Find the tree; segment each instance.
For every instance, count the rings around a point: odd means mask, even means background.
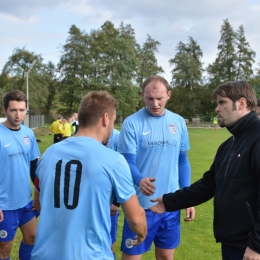
[[[111,22],[107,21],[97,30],[93,30],[88,34],[84,31],[80,31],[75,25],[71,26],[66,44],[62,46],[62,56],[59,64],[59,68],[61,75],[60,98],[64,107],[58,111],[61,113],[70,113],[77,108],[81,97],[89,91],[94,90],[107,90],[112,94],[119,97],[130,92],[126,88],[133,86],[133,78],[136,72],[138,63],[136,49],[136,42],[134,36],[134,32],[130,25],[120,24],[120,28],[117,30]],[[137,104],[133,103],[131,107],[135,108]],[[123,112],[119,109],[119,113]]]
[[[44,114],[48,116],[50,115],[50,111],[53,105],[53,102],[55,98],[56,92],[59,83],[57,77],[57,70],[55,64],[50,61],[49,61],[47,65],[45,65],[42,79],[45,86],[48,91],[47,92],[46,100],[44,108]]]
[[[202,74],[203,70],[202,63],[201,59],[203,55],[202,51],[200,47],[195,40],[191,37],[189,37],[188,43],[179,42],[176,48],[177,53],[176,53],[175,57],[169,60],[170,66],[174,66],[172,73],[172,84],[175,88],[176,86],[185,87],[191,89],[200,86],[202,79]]]
[[[43,63],[43,58],[39,55],[35,54],[34,52],[30,52],[24,47],[20,49],[18,48],[14,49],[13,53],[5,64],[2,71],[1,78],[1,86],[3,91],[6,92],[16,89],[22,90],[25,94],[27,92],[26,81],[26,74],[32,66],[33,61],[35,61],[35,64],[30,72],[28,80],[29,86],[28,90],[29,98],[30,109],[32,112],[32,114],[46,114],[46,98],[49,94],[48,90],[44,83],[46,79],[44,71],[45,66]]]
[[[134,31],[130,25],[124,25],[122,22],[117,30],[118,33],[111,34],[107,33],[113,30],[108,30],[107,26],[111,28],[111,24],[107,22],[106,26],[102,26],[102,30],[105,34],[105,39],[107,39],[107,47],[104,51],[105,62],[104,67],[105,67],[104,84],[108,90],[120,103],[117,114],[123,118],[136,111],[136,108],[140,99],[139,90],[134,86],[133,79],[137,71],[138,67],[138,61],[136,48],[138,46],[134,37]]]
[[[256,93],[256,95],[259,99],[260,97],[260,69],[259,67],[255,69],[256,73],[256,75],[250,78],[248,82],[249,82],[249,83],[254,89]],[[260,66],[260,62],[259,61],[258,66]]]
[[[160,44],[160,42],[155,40],[149,35],[147,35],[147,38],[142,47],[138,49],[138,57],[137,57],[139,62],[138,69],[136,75],[136,80],[137,84],[141,89],[144,80],[148,77],[152,75],[156,75],[164,72],[163,68],[162,67],[158,65],[157,59],[155,55],[156,52],[158,52],[158,48]]]
[[[84,88],[86,88],[88,77],[91,73],[91,57],[89,49],[89,38],[84,31],[80,31],[75,25],[71,25],[69,32],[69,36],[65,43],[62,47],[62,54],[60,60],[58,64],[58,70],[60,74],[59,98],[60,102],[64,107],[57,112],[64,114],[72,113],[78,110],[78,106],[81,98],[84,93]]]
[[[243,25],[241,25],[238,30],[236,34],[236,45],[237,49],[236,54],[237,58],[236,65],[236,80],[249,80],[253,73],[253,71],[252,67],[254,62],[254,58],[256,53],[251,49],[249,44],[246,40],[244,33],[244,29]]]
[[[171,97],[167,105],[167,108],[174,112],[179,114],[185,118],[192,119],[190,118],[204,116],[206,115],[211,116],[215,114],[214,109],[215,111],[215,104],[212,97],[212,91],[208,87],[202,86],[198,86],[192,90],[188,88],[178,86],[173,88]]]
[[[236,63],[237,59],[236,50],[236,34],[227,19],[225,19],[223,24],[221,28],[221,36],[220,40],[218,44],[218,49],[219,51],[216,59],[213,63],[208,66],[207,70],[209,74],[211,85],[215,86],[228,81],[232,81],[236,79]]]
[[[26,74],[31,67],[32,64],[34,60],[36,60],[36,64],[34,66],[34,70],[38,68],[42,63],[43,59],[40,55],[36,55],[35,53],[27,51],[24,46],[22,49],[16,48],[14,49],[13,53],[5,64],[1,73],[7,77],[8,77],[7,85],[5,86],[6,90],[6,91],[10,91],[14,89],[18,89],[23,91],[26,92]],[[33,72],[34,71],[30,72],[30,77]]]

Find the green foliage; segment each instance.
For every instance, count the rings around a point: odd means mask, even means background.
[[[250,79],[249,82],[250,86],[252,86],[252,87],[255,91],[257,97],[260,98],[260,75],[258,76],[256,76]]]
[[[24,48],[15,48],[5,65],[0,76],[0,99],[8,91],[15,89],[20,89],[26,93],[26,76],[31,67],[34,60],[37,61],[29,73],[29,104],[33,114],[43,114],[49,117],[53,111],[58,114],[67,115],[71,114],[78,110],[78,106],[83,96],[93,90],[106,90],[119,100],[119,106],[118,115],[123,119],[145,105],[140,95],[143,81],[151,75],[158,75],[164,72],[163,68],[157,62],[156,54],[159,50],[160,42],[149,35],[141,46],[136,40],[135,31],[130,24],[121,23],[117,29],[111,21],[106,21],[101,27],[87,32],[73,25],[69,28],[67,41],[60,48],[61,56],[57,66],[50,61],[44,65],[42,56],[29,51]],[[256,75],[253,75],[253,66],[255,54],[246,39],[243,25],[235,32],[227,18],[221,27],[217,58],[204,70],[202,61],[203,53],[198,43],[189,35],[187,43],[180,41],[176,47],[176,54],[169,61],[172,71],[172,97],[169,102],[168,108],[188,118],[203,115],[213,115],[215,107],[211,97],[212,90],[222,83],[235,80],[246,80],[251,83],[258,96],[260,96],[259,84],[260,68],[256,69]]]
[[[153,39],[152,39],[150,35],[147,35],[147,38],[145,42],[142,47],[138,50],[138,54],[137,58],[139,62],[138,69],[136,73],[136,80],[137,84],[141,89],[142,87],[143,81],[148,77],[152,75],[156,75],[160,74],[164,72],[163,68],[157,64],[157,60],[155,56],[155,52],[158,52],[158,48],[160,44],[160,42]]]
[[[250,47],[249,43],[246,40],[244,33],[244,28],[242,24],[240,27],[236,33],[226,18],[221,28],[221,37],[217,47],[219,51],[216,59],[213,63],[208,66],[207,71],[209,74],[210,80],[210,85],[212,85],[212,88],[218,85],[228,81],[243,80],[249,80],[253,73],[252,66],[254,61],[255,53]]]
[[[176,113],[181,115],[183,117],[191,120],[192,117],[199,117],[202,115],[215,115],[215,110],[214,112],[216,106],[214,101],[212,97],[212,90],[207,87],[199,86],[193,89],[180,87],[176,87],[171,89],[172,95],[168,102],[167,107],[170,110]]]
[[[172,83],[174,87],[185,87],[190,89],[195,88],[201,85],[202,79],[202,73],[203,71],[201,59],[203,55],[202,51],[200,47],[195,40],[190,36],[188,42],[189,43],[185,44],[180,41],[176,48],[177,53],[176,53],[175,57],[169,60],[170,65],[174,67],[172,71]]]
[[[244,33],[244,29],[243,25],[241,25],[238,30],[236,34],[237,59],[236,64],[236,80],[249,80],[253,73],[253,71],[252,67],[254,62],[254,58],[256,54],[250,47],[249,43],[246,40]]]
[[[108,21],[103,24],[99,30],[92,30],[89,34],[84,31],[80,31],[74,24],[70,29],[67,42],[62,48],[62,56],[59,65],[59,69],[62,77],[60,89],[60,99],[65,107],[58,112],[63,113],[71,113],[77,110],[81,97],[92,90],[106,90],[119,99],[121,104],[119,111],[120,116],[134,111],[127,109],[127,105],[135,109],[137,97],[134,90],[133,79],[136,73],[138,63],[136,56],[137,55],[136,48],[137,45],[134,36],[134,32],[130,25],[125,25],[121,23],[120,28],[116,29],[112,23]],[[123,101],[128,98],[127,104]]]
[[[54,76],[55,66],[51,62],[47,65],[43,64],[43,59],[40,55],[36,55],[35,53],[27,51],[25,48],[20,49],[16,48],[13,53],[5,64],[2,71],[0,79],[0,86],[2,93],[5,93],[12,90],[17,89],[21,90],[25,93],[27,93],[27,79],[28,81],[29,108],[32,112],[32,114],[43,114],[48,115],[51,107],[53,99],[55,95],[55,86],[56,82]],[[33,61],[35,61],[35,63],[32,68]],[[30,72],[27,76],[28,70]]]
[[[218,44],[218,49],[219,51],[216,59],[208,68],[208,73],[210,74],[211,78],[211,83],[218,85],[221,83],[228,81],[232,81],[235,79],[236,75],[236,68],[235,63],[237,59],[235,48],[236,39],[236,35],[233,29],[228,21],[228,19],[225,19],[220,31],[221,35],[221,36],[220,40]]]
[[[202,114],[211,114],[213,110],[212,107],[213,101],[212,103],[211,90],[207,87],[202,85],[202,77],[203,69],[201,59],[203,55],[201,48],[193,38],[189,37],[188,43],[179,42],[176,48],[177,53],[174,58],[170,59],[170,65],[174,67],[172,71],[172,83],[174,88],[172,90],[172,95],[167,106],[171,110],[183,116],[183,117],[191,119],[192,117],[197,116],[196,117]]]

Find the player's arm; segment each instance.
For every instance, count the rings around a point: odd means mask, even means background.
[[[189,160],[188,161],[187,151],[181,151],[179,157],[179,184],[181,188],[182,189],[190,186],[191,178],[191,170]],[[194,220],[195,216],[195,211],[194,207],[189,207],[191,208],[186,208],[186,218],[183,220],[187,221],[190,221]]]
[[[128,201],[121,204],[121,206],[123,210],[127,221],[130,228],[137,236],[136,237],[136,241],[132,244],[136,245],[142,243],[145,238],[147,234],[147,225],[145,212],[143,208],[141,207],[139,203],[136,195],[133,195]]]
[[[40,192],[39,184],[39,180],[36,176],[34,184],[35,185],[34,188],[34,200],[33,205],[35,209],[39,214],[40,212],[40,202],[39,198]]]
[[[120,203],[118,203],[116,197],[115,198],[111,206],[110,211],[110,215],[113,216],[117,213],[120,206]]]
[[[130,168],[134,184],[137,185],[139,185],[139,183],[143,177],[143,176],[137,168],[136,165],[136,155],[134,154],[126,153],[122,153],[122,154],[125,158],[128,163],[128,164]]]
[[[144,178],[143,176],[137,168],[136,165],[136,155],[134,154],[126,153],[122,153],[128,163],[128,164],[130,168],[134,184],[138,186],[143,194],[147,196],[154,194],[155,190],[156,187],[151,183],[155,181],[155,178],[148,177]]]
[[[54,132],[54,128],[53,124],[52,124],[49,129],[50,129],[53,134]]]
[[[36,182],[35,181],[36,175],[36,171],[38,158],[37,158],[34,160],[30,161],[30,175],[32,183]]]
[[[187,151],[181,151],[179,155],[179,163],[178,161],[179,169],[179,184],[181,188],[182,189],[190,186],[191,178],[191,170],[190,165],[187,154]]]
[[[116,214],[118,211],[119,207],[113,204],[112,204],[110,208],[110,215],[112,216],[116,215]]]
[[[38,213],[40,213],[40,209],[41,209],[39,198],[40,195],[39,190],[38,192],[35,188],[34,193],[34,204],[33,205],[35,209]]]

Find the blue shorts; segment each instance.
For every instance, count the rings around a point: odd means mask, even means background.
[[[174,249],[179,245],[180,241],[180,211],[172,212],[166,212],[162,214],[153,213],[153,212],[149,210],[145,210],[146,214],[147,224],[147,236],[143,243],[137,246],[133,246],[132,248],[127,248],[125,245],[125,240],[128,238],[135,239],[135,234],[130,229],[125,218],[124,223],[122,238],[121,249],[124,253],[131,255],[137,255],[142,254],[150,250],[153,242],[154,242],[155,246],[162,249]]]
[[[8,242],[13,240],[15,236],[17,228],[27,223],[28,222],[37,215],[37,211],[33,210],[34,211],[29,211],[32,209],[32,205],[33,201],[32,201],[24,207],[19,209],[13,210],[3,210],[4,217],[4,221],[0,222],[0,242]]]
[[[118,226],[118,218],[120,213],[119,209],[116,214],[112,216],[111,217],[111,229],[110,233],[112,241],[112,243],[113,245],[116,241]]]

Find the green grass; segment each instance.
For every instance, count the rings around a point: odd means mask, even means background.
[[[184,222],[185,214],[184,209],[181,214],[181,245],[176,249],[175,256],[175,260],[201,260],[210,259],[219,260],[221,259],[220,244],[216,244],[214,239],[212,223],[213,219],[213,201],[211,200],[196,207],[196,219],[192,222]],[[221,129],[212,131],[211,129],[193,128],[188,128],[190,140],[191,149],[188,153],[192,171],[192,182],[200,179],[204,172],[208,170],[214,158],[217,149],[220,144],[230,136],[230,133],[225,129]],[[52,136],[47,127],[35,130],[36,137],[41,140],[39,147],[42,154],[46,148],[52,144]],[[123,225],[123,213],[121,209],[118,226],[118,233],[116,245],[116,254],[118,260],[121,256],[120,248],[122,227]],[[12,260],[16,260],[17,258],[19,245],[21,238],[20,232],[17,232],[14,242],[11,257]],[[143,255],[142,260],[150,260],[155,259],[154,254],[154,246],[150,251]]]

